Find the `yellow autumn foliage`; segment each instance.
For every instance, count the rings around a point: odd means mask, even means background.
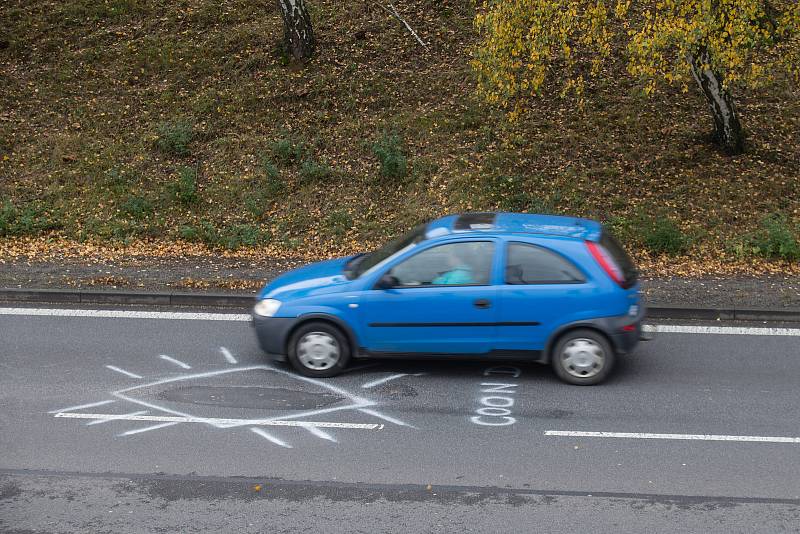
[[[646,93],[653,93],[661,83],[688,85],[692,78],[689,57],[708,57],[710,64],[702,66],[714,71],[723,82],[725,89],[753,86],[771,79],[777,69],[786,69],[800,80],[800,1],[792,0],[654,0],[639,2],[632,0],[481,0],[475,22],[481,39],[475,49],[472,64],[478,78],[478,92],[489,102],[507,108],[513,118],[525,109],[527,97],[542,93],[546,82],[558,88],[561,95],[582,95],[587,77],[600,75],[602,66],[615,50],[625,51],[628,71],[641,82]]]

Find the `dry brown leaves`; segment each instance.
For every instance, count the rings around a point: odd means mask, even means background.
[[[185,258],[187,262],[197,257],[215,257],[241,260],[245,261],[264,258],[283,259],[286,253],[276,247],[264,247],[225,251],[215,250],[199,244],[167,241],[139,241],[126,245],[101,245],[89,243],[81,243],[60,238],[7,238],[0,241],[0,264],[10,261],[49,262],[55,263],[63,259],[79,259],[89,264],[113,261],[132,263],[148,263],[160,258],[167,258],[174,262]],[[747,275],[754,276],[770,274],[800,276],[800,263],[756,258],[744,259],[727,256],[723,252],[707,249],[689,256],[653,256],[643,251],[634,251],[634,255],[643,275],[651,277],[690,277]],[[175,286],[189,288],[203,288],[214,287],[232,289],[254,289],[260,286],[260,281],[200,277],[183,279]],[[319,260],[355,252],[357,243],[351,241],[352,250],[343,250],[338,253],[325,253],[324,249],[312,248],[303,253],[293,253],[291,259],[299,262]],[[111,277],[106,277],[88,285],[127,285],[127,280],[116,280]]]

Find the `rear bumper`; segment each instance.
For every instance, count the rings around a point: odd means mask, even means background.
[[[255,330],[256,336],[259,344],[262,349],[271,359],[279,361],[286,361],[287,357],[287,349],[289,334],[298,322],[299,318],[285,318],[265,317],[254,314],[252,324]]]
[[[643,331],[643,322],[646,315],[646,308],[643,304],[639,304],[639,312],[635,317],[625,316],[617,318],[608,325],[610,327],[607,332],[617,353],[622,354],[631,353],[641,340],[647,339]]]

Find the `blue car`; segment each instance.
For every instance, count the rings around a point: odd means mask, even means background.
[[[342,372],[353,358],[390,357],[440,357],[469,358],[490,361],[514,359],[550,363],[560,379],[570,384],[589,385],[603,381],[612,369],[616,356],[633,350],[640,338],[645,309],[641,301],[635,265],[614,237],[596,221],[570,217],[507,213],[471,213],[444,217],[418,227],[370,253],[314,263],[283,274],[262,288],[253,311],[253,324],[261,347],[271,358],[289,362],[302,375],[327,378]]]

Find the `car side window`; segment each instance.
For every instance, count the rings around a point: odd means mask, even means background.
[[[473,242],[461,242],[441,245],[430,248],[418,253],[394,267],[389,274],[397,279],[397,287],[485,285],[489,284],[495,248],[494,243],[489,241],[477,241]]]
[[[543,284],[576,283],[585,282],[585,277],[575,265],[561,256],[545,248],[529,244],[516,242],[508,244],[508,252],[506,260],[505,277],[505,283],[517,285],[526,284]]]

